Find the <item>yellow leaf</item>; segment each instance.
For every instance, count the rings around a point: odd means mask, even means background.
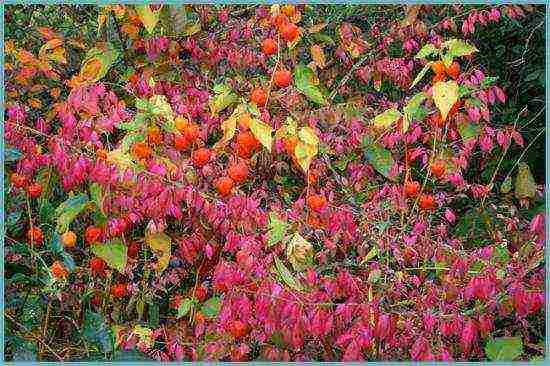
[[[238,118],[233,115],[221,123],[221,128],[224,133],[222,137],[214,146],[215,149],[218,149],[226,145],[233,137],[236,131],[237,119]]]
[[[306,127],[302,127],[298,133],[298,138],[299,136],[300,140],[307,144],[311,145],[318,146],[319,143],[319,139],[315,132],[311,127],[305,126]]]
[[[123,171],[134,166],[134,162],[129,154],[124,152],[121,148],[110,151],[107,157],[106,161],[113,164],[118,167],[119,171]]]
[[[133,329],[133,333],[139,337],[139,342],[146,344],[148,348],[152,347],[154,343],[153,336],[153,331],[150,329],[141,325],[137,324]]]
[[[324,52],[322,48],[318,45],[312,45],[310,49],[311,54],[312,58],[317,66],[322,69],[326,66],[326,64]]]
[[[171,255],[171,238],[167,235],[163,233],[157,233],[150,235],[146,235],[145,239],[149,246],[154,250],[160,252],[160,255],[156,267],[156,269],[159,274],[163,272],[167,267],[169,263]]]
[[[54,49],[48,56],[49,59],[61,64],[67,64],[66,53],[65,48],[61,47],[57,47],[59,48]]]
[[[457,101],[459,97],[458,86],[455,81],[452,80],[447,82],[437,82],[432,88],[432,93],[434,102],[441,113],[442,119],[444,122],[446,119],[448,114],[452,107]]]
[[[372,122],[376,127],[387,128],[388,128],[393,124],[401,117],[401,113],[395,108],[391,108],[378,115],[374,118]]]
[[[150,7],[147,3],[146,5],[134,6],[140,20],[148,32],[148,33],[152,33],[155,27],[159,20],[159,16],[160,10],[152,11]]]
[[[271,152],[272,144],[272,134],[273,130],[272,127],[263,122],[255,118],[250,120],[250,129],[252,133],[261,144],[268,149],[269,152]]]
[[[59,47],[63,44],[63,40],[59,38],[53,38],[47,42],[40,48],[39,53],[39,58],[41,59],[45,59],[46,57],[46,53],[51,50],[53,50]]]
[[[297,132],[297,122],[289,116],[286,120],[286,123],[277,130],[275,134],[275,138],[278,139],[289,137],[296,136]]]
[[[318,147],[315,145],[308,144],[300,140],[299,140],[295,148],[294,152],[298,163],[303,170],[303,171],[307,173],[312,162],[314,157],[318,154]]]

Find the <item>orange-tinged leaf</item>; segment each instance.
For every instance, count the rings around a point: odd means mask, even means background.
[[[30,98],[28,101],[28,103],[32,108],[37,109],[41,108],[42,104],[40,100],[36,98]]]
[[[37,29],[40,34],[47,40],[50,40],[54,38],[61,38],[61,36],[59,35],[50,28],[48,27],[38,27]]]
[[[317,33],[324,29],[326,26],[328,24],[323,22],[313,26],[308,29],[308,32],[311,34]]]
[[[102,65],[102,63],[100,59],[94,58],[85,63],[82,68],[80,73],[81,77],[85,80],[91,80],[95,78],[99,73],[101,69]]]
[[[136,37],[139,31],[139,28],[136,26],[130,23],[126,23],[121,26],[121,31],[126,34],[127,34],[132,38]]]
[[[6,40],[4,46],[6,54],[10,54],[14,52],[15,50],[15,45],[14,41],[10,39],[11,40]]]
[[[66,50],[62,47],[57,47],[59,48],[54,49],[48,56],[49,59],[61,64],[67,64],[66,54]]]
[[[326,66],[326,64],[324,52],[320,45],[312,45],[310,49],[311,54],[312,58],[317,66],[322,69]]]
[[[49,51],[61,46],[63,44],[63,40],[59,38],[53,38],[44,44],[40,49],[39,54],[39,58],[43,59],[46,57],[46,53]]]
[[[18,50],[18,52],[16,56],[16,59],[23,64],[30,64],[35,63],[36,60],[33,54],[28,51],[24,50]]]
[[[51,88],[49,92],[51,96],[55,99],[58,99],[61,93],[61,89],[57,87],[55,88]]]

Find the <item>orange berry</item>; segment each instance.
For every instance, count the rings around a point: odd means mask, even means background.
[[[405,195],[408,197],[416,197],[420,189],[420,185],[419,182],[415,181],[409,181],[405,183]]]
[[[237,145],[247,149],[251,151],[257,147],[259,143],[252,133],[248,131],[246,132],[242,132],[237,135]]]
[[[241,161],[237,163],[230,166],[228,170],[228,174],[231,179],[236,183],[242,183],[247,180],[246,179],[248,175],[248,168],[245,162]]]
[[[268,38],[263,41],[262,46],[262,51],[265,55],[269,56],[276,53],[278,49],[278,46],[276,41],[270,38]]]
[[[202,313],[202,312],[199,311],[195,313],[195,321],[198,323],[204,322],[206,318],[205,317]]]
[[[32,243],[35,246],[41,246],[43,242],[44,238],[42,231],[39,227],[33,226],[27,233],[27,238],[31,244]]]
[[[67,231],[66,233],[62,234],[61,239],[62,245],[66,248],[71,248],[75,247],[77,238],[75,233],[72,231]]]
[[[237,145],[237,149],[236,150],[237,156],[239,156],[241,158],[246,159],[250,158],[252,154],[252,150],[249,148],[245,146],[239,145]]]
[[[17,173],[13,173],[11,176],[11,181],[15,188],[21,188],[25,186],[27,182],[27,178],[24,176]]]
[[[146,159],[151,156],[152,152],[151,148],[144,142],[138,142],[133,145],[132,150],[133,155],[139,159]]]
[[[252,102],[256,104],[257,106],[261,107],[265,106],[265,105],[267,101],[267,94],[265,90],[261,88],[255,88],[252,92],[250,97]]]
[[[160,145],[162,142],[162,134],[159,128],[155,125],[149,127],[148,132],[147,139],[150,145]]]
[[[287,42],[291,42],[295,41],[299,34],[299,32],[298,27],[294,24],[292,23],[288,23],[282,27],[281,34],[282,38],[286,40]]]
[[[113,285],[112,291],[112,295],[116,298],[124,298],[127,294],[127,285],[122,283],[121,283],[114,286]]]
[[[108,152],[104,149],[101,149],[97,150],[96,154],[98,158],[99,159],[104,161],[107,160],[108,154]]]
[[[274,81],[277,86],[282,87],[287,87],[290,85],[291,81],[291,72],[285,69],[280,69],[275,72],[274,77]]]
[[[308,206],[313,210],[319,212],[326,206],[327,202],[326,198],[322,195],[319,195],[316,194],[308,196],[307,201]]]
[[[37,183],[32,183],[34,184],[29,185],[27,189],[27,191],[28,193],[31,198],[37,198],[41,195],[42,191],[42,187],[41,185]]]
[[[239,320],[236,320],[231,323],[230,327],[230,331],[232,335],[236,338],[241,338],[247,335],[248,333],[248,326],[243,322]]]
[[[198,138],[200,134],[200,131],[199,126],[193,123],[189,123],[185,130],[184,134],[188,141],[191,143],[195,142]]]
[[[68,275],[68,271],[60,261],[56,261],[52,264],[51,269],[52,273],[55,278],[66,278]]]
[[[283,14],[277,14],[272,18],[272,22],[277,28],[280,33],[281,31],[285,25],[289,22],[288,17],[287,17]]]
[[[180,133],[184,133],[185,130],[189,124],[189,121],[185,118],[181,116],[179,116],[175,118],[175,127]]]
[[[90,262],[89,266],[91,270],[93,275],[100,276],[102,276],[105,268],[106,263],[100,258],[99,257],[95,257],[90,260]]]
[[[215,184],[216,188],[218,192],[221,196],[226,196],[230,195],[234,184],[233,180],[229,177],[225,176],[218,179]]]
[[[434,176],[439,179],[443,177],[445,174],[445,164],[443,161],[439,160],[436,161],[431,164],[431,171]]]
[[[92,226],[88,226],[86,230],[85,235],[85,239],[86,243],[90,245],[94,243],[99,242],[102,234],[102,230],[100,228]]]
[[[437,75],[445,74],[445,66],[443,62],[441,61],[437,61],[432,64],[431,67],[434,73]]]
[[[189,146],[189,141],[185,136],[185,135],[176,134],[175,136],[174,134],[174,148],[177,150],[181,151],[186,150]]]
[[[436,208],[435,198],[431,195],[425,194],[421,196],[419,203],[420,208],[423,210],[432,210]]]
[[[211,154],[209,149],[205,148],[200,148],[193,153],[193,164],[197,167],[202,167],[207,164],[210,159]]]
[[[442,74],[436,74],[432,79],[432,84],[434,84],[441,81],[445,81],[445,75],[444,73]]]
[[[451,78],[456,79],[457,79],[460,74],[460,67],[459,63],[455,61],[447,68],[446,67],[446,72]]]

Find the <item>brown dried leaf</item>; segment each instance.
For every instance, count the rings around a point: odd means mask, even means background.
[[[322,69],[326,66],[325,54],[321,46],[317,45],[312,45],[310,49],[311,54],[312,58],[318,67]]]

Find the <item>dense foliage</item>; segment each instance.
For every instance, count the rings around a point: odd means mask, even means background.
[[[527,360],[544,357],[544,117],[544,6],[438,6],[294,6],[32,5],[5,7],[5,229],[4,240],[6,351],[8,360],[294,360]]]

